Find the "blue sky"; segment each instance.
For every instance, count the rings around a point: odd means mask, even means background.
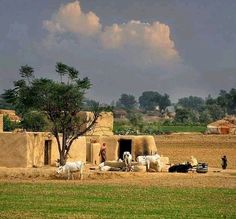
[[[90,98],[109,103],[113,100],[117,100],[122,93],[134,94],[138,98],[143,91],[152,90],[169,94],[174,102],[181,97],[192,95],[205,97],[209,94],[216,96],[221,89],[228,90],[236,86],[236,1],[232,0],[178,0],[128,0],[83,0],[79,1],[53,0],[42,0],[38,1],[28,0],[0,0],[0,92],[12,86],[12,81],[18,79],[18,70],[21,65],[28,64],[35,68],[35,72],[38,77],[48,77],[57,79],[54,68],[56,62],[60,61],[78,68],[82,76],[87,76],[91,79],[93,86],[88,94]]]

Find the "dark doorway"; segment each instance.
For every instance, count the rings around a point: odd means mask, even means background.
[[[131,153],[132,144],[132,140],[120,139],[119,143],[119,147],[118,156],[120,159],[123,159],[123,154],[125,151],[129,151]]]
[[[44,153],[44,165],[50,165],[51,163],[51,147],[52,141],[50,140],[45,140]]]

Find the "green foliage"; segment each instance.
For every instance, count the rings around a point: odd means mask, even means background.
[[[220,119],[220,118],[224,117],[226,113],[229,114],[236,114],[236,89],[233,88],[228,92],[224,90],[221,90],[218,97],[216,98],[215,99],[210,96],[209,95],[206,101],[206,107],[214,120]]]
[[[141,114],[139,113],[135,113],[132,112],[128,113],[128,118],[131,124],[134,128],[138,128],[140,132],[142,130],[143,124],[143,118]]]
[[[14,109],[14,108],[11,104],[7,103],[8,102],[4,99],[3,95],[0,95],[0,109]]]
[[[167,94],[162,95],[157,92],[151,91],[146,91],[142,93],[142,94],[139,98],[139,100],[140,108],[149,111],[147,110],[151,111],[155,110],[156,107],[159,106],[160,110],[161,111],[165,109],[166,107],[171,105],[171,103]]]
[[[61,81],[62,83],[62,77],[67,74],[67,66],[64,64],[60,62],[59,62],[57,63],[56,64],[56,72],[60,75]]]
[[[142,126],[141,130],[138,126],[134,126],[128,121],[124,122],[126,121],[119,122],[115,121],[114,123],[114,127],[113,132],[116,134],[126,135],[129,134],[137,134],[152,135],[167,134],[175,132],[200,132],[204,133],[206,130],[206,125],[204,124],[199,124],[197,123],[189,125],[185,125],[180,122],[181,123],[176,123],[175,121],[171,121],[167,120],[163,122],[151,122],[153,123],[147,122],[142,122]]]
[[[226,90],[221,90],[218,97],[216,99],[218,105],[222,107],[223,110],[229,114],[235,114],[236,112],[236,89],[232,88],[234,89],[232,89],[228,92],[224,91]]]
[[[130,122],[131,121],[115,121],[113,126],[113,130],[114,134],[121,135],[136,134],[138,134],[137,129],[138,128],[134,128]]]
[[[204,133],[206,130],[206,126],[198,125],[190,125],[192,126],[186,125],[181,125],[165,126],[164,125],[160,127],[160,132],[163,133],[184,132],[199,132]]]
[[[176,188],[152,186],[122,185],[116,185],[100,184],[99,186],[90,184],[86,185],[79,183],[60,183],[60,185],[53,183],[5,183],[0,184],[0,210],[2,218],[118,218],[210,218],[236,218],[236,189],[200,188]]]
[[[8,115],[4,115],[3,118],[3,130],[6,131],[12,131],[17,128],[21,128],[21,124],[19,122],[11,121]]]
[[[155,110],[155,108],[157,105],[157,104],[154,100],[157,94],[158,97],[159,95],[159,93],[152,91],[146,91],[144,92],[143,92],[141,96],[140,95],[139,100],[140,108],[146,110]]]
[[[21,122],[22,127],[27,130],[30,131],[36,131],[34,132],[43,131],[49,131],[50,129],[50,124],[46,116],[46,115],[41,112],[35,111],[30,111],[25,114],[24,114],[23,118]]]
[[[161,112],[165,110],[167,106],[170,106],[171,104],[171,102],[169,98],[169,95],[165,94],[163,95],[162,95],[159,97],[158,98],[156,101],[157,101]]]
[[[137,101],[136,101],[134,96],[132,95],[126,94],[122,94],[116,105],[117,105],[117,107],[125,108],[126,109],[130,110],[134,109],[137,103]]]
[[[197,111],[201,111],[204,108],[205,102],[201,97],[191,96],[187,97],[185,97],[178,100],[178,105],[183,107],[184,108],[193,110]]]
[[[197,122],[198,120],[198,113],[196,111],[190,110],[186,108],[178,108],[177,110],[176,108],[176,113],[175,120],[177,123],[188,124],[192,124]]]
[[[29,83],[30,83],[30,79],[32,79],[34,71],[35,70],[31,67],[27,65],[24,65],[23,67],[22,65],[19,71],[20,75],[22,78],[26,78],[28,82]]]
[[[210,124],[208,123],[213,122],[213,119],[211,114],[209,110],[208,109],[204,110],[204,111],[200,113],[199,120],[200,123]]]
[[[221,119],[225,116],[225,112],[223,108],[220,105],[216,104],[210,104],[212,105],[208,105],[207,108],[208,111],[213,121],[215,121]]]

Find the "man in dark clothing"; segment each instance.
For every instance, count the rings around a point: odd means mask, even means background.
[[[226,169],[227,167],[227,158],[225,154],[221,159],[222,159],[222,169]]]

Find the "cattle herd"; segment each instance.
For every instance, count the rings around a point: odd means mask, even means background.
[[[177,172],[186,173],[190,171],[195,171],[199,173],[204,173],[208,172],[208,167],[207,163],[197,163],[197,159],[192,156],[191,157],[191,161],[193,162],[186,162],[186,163],[170,165],[169,169],[168,167],[168,172]],[[63,173],[67,174],[67,179],[74,179],[73,173],[78,172],[80,173],[80,179],[83,179],[83,172],[85,165],[86,164],[82,161],[66,162],[65,166],[59,164],[59,160],[56,161],[56,166],[58,167],[57,172],[59,174]],[[125,163],[124,164],[124,168],[121,168],[123,169],[107,166],[103,163],[102,162],[99,166],[99,170],[102,171],[120,171],[120,170],[128,172],[134,171],[134,167],[132,164],[132,157],[131,152],[127,151],[123,153],[123,160],[119,158],[119,162]],[[136,161],[137,165],[141,165],[146,167],[146,170],[149,171],[150,169],[151,164],[154,164],[158,166],[156,167],[161,167],[161,162],[160,155],[156,154],[153,155],[139,156],[136,159]],[[162,169],[156,169],[159,173]]]

